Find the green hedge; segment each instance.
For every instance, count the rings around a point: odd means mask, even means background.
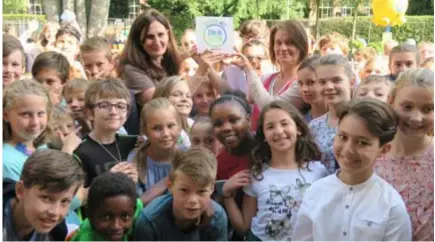
[[[403,41],[407,39],[412,38],[418,42],[423,40],[433,42],[434,38],[434,16],[406,16],[407,22],[401,26],[392,27],[393,38],[399,41]],[[382,34],[386,29],[382,27],[378,27],[371,22],[371,17],[363,16],[357,17],[356,32],[356,36],[363,38],[368,42],[375,42],[382,41]],[[320,36],[333,32],[338,32],[350,38],[352,35],[352,17],[348,17],[344,18],[337,18],[321,20],[320,27]],[[370,32],[370,38],[368,37]]]
[[[46,15],[42,15],[26,14],[3,14],[3,20],[29,20],[36,19],[40,22],[45,22],[46,20]]]

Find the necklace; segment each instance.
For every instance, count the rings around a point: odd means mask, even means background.
[[[94,137],[95,138],[93,138],[98,145],[103,149],[113,158],[117,161],[120,162],[122,161],[122,158],[116,137],[115,138],[115,143],[118,155],[119,158],[117,158],[102,144]]]

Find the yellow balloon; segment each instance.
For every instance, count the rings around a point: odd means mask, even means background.
[[[405,16],[408,5],[408,0],[372,0],[372,7],[373,13],[372,22],[378,26],[382,26],[383,27],[401,25],[406,22]]]

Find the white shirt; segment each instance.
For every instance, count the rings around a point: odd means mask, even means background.
[[[300,209],[298,214],[296,223],[292,237],[293,240],[328,240],[351,241],[359,240],[374,241],[410,241],[412,238],[411,222],[404,203],[400,195],[394,188],[374,173],[366,182],[354,186],[350,186],[343,183],[337,176],[338,172],[322,179],[313,184],[306,192]]]
[[[310,170],[306,169],[306,167],[299,169],[285,170],[277,169],[264,165],[262,174],[263,179],[259,181],[252,177],[252,184],[245,188],[245,193],[249,196],[257,198],[257,212],[251,223],[251,232],[257,237],[263,241],[286,241],[291,240],[291,235],[296,219],[296,215],[298,211],[305,192],[312,183],[328,175],[326,168],[320,161],[310,162],[308,167]]]

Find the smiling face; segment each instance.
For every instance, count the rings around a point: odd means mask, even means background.
[[[335,156],[340,166],[341,172],[347,173],[356,180],[361,180],[361,178],[369,178],[373,172],[373,164],[378,155],[387,153],[389,150],[389,144],[380,145],[380,138],[371,133],[365,120],[358,116],[353,114],[349,114],[343,118],[339,123],[337,133],[334,139],[333,148]]]
[[[106,132],[115,132],[119,130],[124,124],[126,120],[127,116],[128,105],[125,99],[112,98],[108,99],[97,99],[95,105],[92,112],[89,112],[89,116],[90,120],[92,120],[94,124],[94,128]]]
[[[88,78],[95,78],[101,73],[105,73],[109,74],[110,72],[113,68],[113,64],[111,60],[107,57],[105,51],[91,51],[89,52],[82,52],[81,54],[81,58],[83,63],[83,67],[85,71],[89,74]],[[104,75],[100,77],[104,78]]]
[[[36,185],[29,188],[24,187],[24,185],[21,181],[17,183],[16,188],[17,199],[23,204],[24,209],[24,213],[28,223],[39,233],[49,233],[57,224],[61,222],[68,213],[70,204],[78,188],[78,185],[74,185],[67,190],[66,191],[54,193],[43,189]]]
[[[193,97],[193,103],[197,109],[198,113],[203,116],[208,116],[209,109],[210,105],[216,98],[216,93],[211,84],[212,83],[206,83],[206,82],[201,84],[195,93]]]
[[[318,67],[317,66],[316,71],[319,83],[320,93],[326,105],[331,105],[335,106],[351,100],[351,81],[346,74],[343,66],[335,65],[322,65]]]
[[[320,95],[317,81],[317,77],[315,71],[309,68],[303,68],[297,72],[299,88],[300,95],[304,101],[305,102],[309,104],[313,104],[315,103],[322,102],[323,101]]]
[[[264,122],[262,126],[266,142],[268,143],[272,152],[283,152],[288,151],[295,148],[296,141],[300,133],[297,128],[296,124],[289,114],[289,113],[281,109],[274,108],[267,111],[264,115]]]
[[[85,102],[85,91],[83,90],[72,90],[69,92],[65,93],[64,97],[74,119],[84,118]]]
[[[172,107],[165,109],[156,109],[151,112],[145,117],[146,119],[146,127],[144,127],[145,132],[152,147],[157,150],[163,151],[167,151],[173,149],[176,145],[179,136],[181,131],[181,125],[176,113],[175,109]]]
[[[8,55],[3,57],[3,87],[4,87],[10,84],[14,81],[19,79],[23,73],[24,69],[23,64],[23,54],[19,49],[12,52],[12,53]]]
[[[70,34],[64,34],[59,36],[56,40],[55,45],[67,58],[71,60],[76,58],[80,51],[79,46],[79,40],[74,36]]]
[[[252,66],[257,72],[261,77],[261,75],[264,68],[265,62],[267,62],[267,57],[266,50],[263,46],[259,45],[255,45],[247,47],[246,47],[243,52],[243,53],[249,61]]]
[[[89,217],[90,221],[94,228],[96,232],[104,238],[104,240],[111,241],[122,241],[124,236],[133,225],[136,201],[131,199],[128,195],[118,195],[117,196],[109,197],[103,199],[101,206],[97,207],[96,211]]]
[[[168,98],[170,102],[174,105],[177,110],[182,116],[187,117],[190,113],[192,109],[192,95],[190,91],[190,89],[186,81],[181,81],[177,82],[172,89]]]
[[[290,65],[293,66],[299,64],[300,54],[301,54],[299,49],[291,42],[291,37],[286,31],[278,30],[275,35],[274,42],[274,52],[276,59],[277,63],[282,67]]]
[[[214,129],[214,133],[218,140],[222,143],[225,148],[230,149],[234,149],[240,146],[243,141],[247,136],[249,132],[250,120],[249,116],[240,104],[236,101],[227,101],[227,102],[216,104],[211,111],[211,119]]]
[[[152,59],[157,59],[162,57],[167,50],[169,41],[169,38],[168,31],[164,25],[157,21],[153,21],[149,26],[148,32],[145,35],[144,44],[143,42],[143,47],[145,51]]]
[[[12,136],[16,141],[22,142],[31,141],[35,139],[46,129],[48,120],[47,107],[48,99],[41,96],[33,95],[26,95],[15,99],[13,104],[8,108],[3,110],[4,114],[3,117],[5,121],[10,124],[12,131]]]
[[[210,197],[213,192],[213,184],[210,184],[204,187],[200,187],[191,177],[187,176],[184,172],[180,171],[176,171],[174,180],[169,186],[169,190],[173,196],[173,209],[174,217],[179,221],[184,221],[186,222],[198,219],[205,210],[207,206],[211,199]]]
[[[411,138],[421,139],[427,135],[433,128],[434,120],[434,116],[433,112],[434,106],[433,92],[431,93],[429,89],[425,87],[413,86],[406,86],[397,90],[395,97],[391,104],[398,115],[400,120],[399,123],[399,131],[404,135]]]

